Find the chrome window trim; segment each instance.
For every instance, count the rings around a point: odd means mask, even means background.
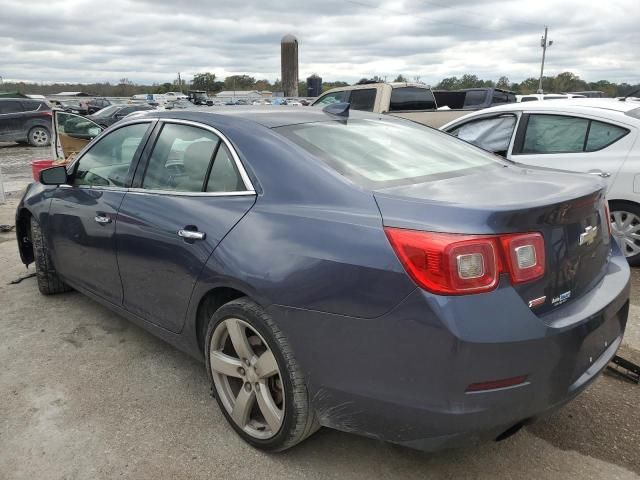
[[[68,189],[73,188],[77,188],[83,190],[87,190],[92,191],[90,190],[103,191],[118,191],[126,193],[129,189],[125,187],[109,186],[100,186],[82,185],[61,184],[59,187]]]
[[[180,194],[203,196],[211,195],[211,196],[234,195],[241,194],[252,195],[256,193],[253,185],[235,149],[231,143],[223,133],[214,127],[194,121],[178,119],[170,119],[160,118],[158,122],[163,123],[180,124],[190,126],[207,130],[213,133],[221,139],[231,153],[242,180],[245,187],[245,191],[233,192],[188,192],[170,191],[138,189],[129,189],[135,191],[141,190],[147,192],[153,192],[159,194],[163,193]],[[161,132],[157,135],[161,135],[162,131]]]
[[[126,193],[139,194],[174,196],[203,197],[212,197],[235,196],[252,196],[257,195],[255,191],[246,190],[242,191],[216,192],[190,192],[167,190],[155,190],[140,188],[129,188]]]
[[[132,188],[108,186],[96,186],[78,185],[60,184],[60,188],[70,189],[75,188],[90,191],[111,191],[135,194],[152,195],[178,196],[199,197],[214,197],[237,196],[253,196],[257,193],[250,191],[209,192],[186,192],[167,190],[154,190],[139,188]]]

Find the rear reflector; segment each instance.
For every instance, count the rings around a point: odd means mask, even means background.
[[[385,232],[400,261],[411,278],[422,288],[433,293],[445,295],[460,295],[490,291],[496,288],[501,273],[509,273],[512,283],[516,284],[531,281],[544,275],[545,267],[544,241],[542,235],[538,233],[500,235],[468,235],[419,231],[386,227]]]
[[[501,389],[505,388],[512,387],[525,383],[528,376],[524,375],[522,376],[512,377],[510,378],[483,382],[473,383],[468,386],[466,390],[467,393],[473,392],[477,392]]]

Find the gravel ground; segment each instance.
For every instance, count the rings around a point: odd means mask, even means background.
[[[51,147],[33,147],[12,142],[0,142],[0,177],[3,180],[5,193],[10,197],[14,196],[26,186],[32,180],[31,165],[31,160],[52,159],[52,153]]]
[[[209,393],[204,366],[76,292],[49,297],[40,296],[33,277],[13,286],[6,283],[28,272],[19,262],[14,234],[0,234],[0,454],[0,479],[89,479],[238,478],[321,479],[382,478],[387,479],[450,478],[623,479],[640,478],[640,387],[605,373],[578,398],[551,417],[529,427],[501,443],[490,443],[474,448],[427,454],[348,434],[324,429],[291,451],[271,456],[246,446],[227,425]],[[29,180],[29,159],[46,158],[45,149],[0,146],[0,168],[17,186]],[[640,363],[640,270],[634,270],[630,319],[622,353]],[[0,208],[0,224],[13,223],[16,195]]]

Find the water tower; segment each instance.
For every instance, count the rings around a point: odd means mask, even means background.
[[[298,97],[298,41],[292,34],[286,34],[281,41],[281,80],[285,98],[286,97]]]

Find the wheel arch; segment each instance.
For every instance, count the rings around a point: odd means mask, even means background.
[[[27,266],[34,262],[34,256],[33,245],[31,239],[31,231],[30,224],[33,213],[24,207],[18,210],[16,217],[16,234],[20,256],[23,263]]]
[[[215,312],[223,305],[238,298],[245,297],[251,298],[247,293],[236,288],[225,286],[217,286],[207,291],[199,300],[195,320],[195,330],[199,351],[204,354],[204,345],[207,326],[209,321]]]

